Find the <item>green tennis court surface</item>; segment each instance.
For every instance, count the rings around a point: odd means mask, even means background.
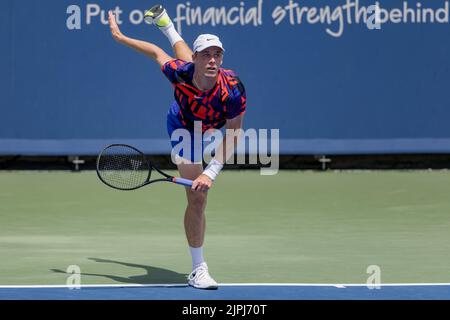
[[[277,176],[261,176],[258,171],[224,171],[210,192],[207,214],[207,231],[205,252],[211,273],[219,283],[367,283],[369,265],[380,266],[382,283],[450,283],[450,171],[401,171],[319,172],[282,171]],[[106,188],[92,171],[83,173],[53,172],[0,172],[0,285],[65,285],[68,275],[64,273],[69,265],[77,265],[81,268],[82,284],[159,283],[184,283],[186,274],[190,271],[190,259],[183,228],[185,199],[183,187],[170,184],[157,184],[132,192],[121,192]]]

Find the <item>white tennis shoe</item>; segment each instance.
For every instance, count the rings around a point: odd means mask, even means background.
[[[171,21],[165,9],[162,5],[156,5],[151,8],[145,12],[144,17],[144,21],[148,24],[154,24],[161,28],[166,27],[170,25]]]
[[[208,268],[207,264],[204,262],[197,267],[196,267],[188,277],[188,284],[193,287],[200,289],[208,289],[212,290],[214,289],[218,289],[218,285],[216,281],[209,275]]]

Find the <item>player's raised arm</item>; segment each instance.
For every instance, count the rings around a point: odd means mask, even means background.
[[[153,59],[161,66],[167,62],[173,59],[163,50],[159,47],[153,44],[148,42],[135,39],[125,36],[121,31],[116,21],[116,19],[112,11],[109,11],[109,23],[112,37],[118,42],[131,48]]]

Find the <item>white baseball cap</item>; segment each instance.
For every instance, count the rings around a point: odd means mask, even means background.
[[[211,34],[201,34],[195,41],[193,47],[194,53],[196,52],[200,52],[210,47],[218,47],[225,51],[219,37],[216,36]]]

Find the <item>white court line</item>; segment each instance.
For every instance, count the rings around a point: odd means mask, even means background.
[[[368,287],[368,284],[334,284],[312,283],[219,283],[219,286],[287,286],[310,287],[334,287],[338,288],[353,287]],[[106,288],[139,287],[187,287],[187,283],[182,283],[178,284],[90,284],[80,285],[80,288]],[[73,288],[73,285],[69,286],[65,285],[0,285],[0,289],[19,288],[29,289],[38,288]],[[388,286],[450,286],[450,283],[380,283],[379,287]],[[370,284],[371,287],[374,284]]]
[[[187,284],[183,283],[184,284],[88,284],[78,286],[81,288],[111,288],[134,287],[187,287]],[[27,288],[31,289],[38,288],[36,289],[43,288],[73,288],[77,286],[71,284],[70,286],[66,285],[0,285],[0,289],[15,288],[23,288],[27,289]]]
[[[344,288],[347,287],[365,287],[374,286],[374,284],[343,284],[345,283],[339,284],[330,284],[308,283],[224,283],[218,285],[223,286],[295,286],[330,287]],[[450,283],[380,283],[379,285],[380,287],[385,286],[450,286]]]

